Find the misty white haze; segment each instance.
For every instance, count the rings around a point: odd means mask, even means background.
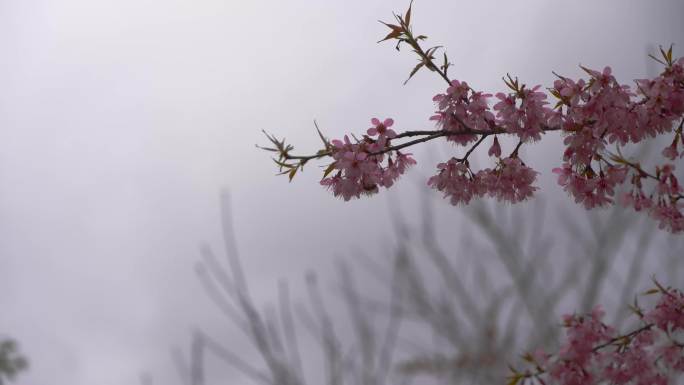
[[[414,150],[419,164],[390,190],[368,199],[343,203],[318,185],[321,173],[313,163],[291,183],[274,175],[277,170],[269,155],[254,146],[267,143],[261,129],[292,141],[301,152],[314,152],[320,144],[313,126],[314,118],[330,138],[367,129],[371,117],[393,117],[398,129],[431,129],[432,96],[444,89],[443,79],[421,70],[406,86],[402,84],[416,60],[409,50],[396,51],[392,42],[376,44],[388,31],[378,20],[391,20],[392,12],[404,11],[409,1],[54,0],[0,0],[0,331],[16,339],[30,360],[30,370],[20,375],[16,384],[120,385],[140,383],[141,373],[149,373],[155,384],[179,384],[169,353],[174,346],[185,348],[195,327],[212,331],[239,352],[248,345],[238,331],[231,329],[202,291],[193,269],[202,243],[222,251],[220,193],[230,189],[237,240],[256,303],[273,301],[279,279],[288,278],[296,290],[306,270],[330,272],[335,260],[362,249],[369,254],[386,251],[393,237],[391,218],[398,202],[409,221],[421,213],[416,201],[435,165],[452,147],[430,143]],[[429,36],[428,44],[445,46],[453,65],[449,74],[481,90],[498,91],[505,87],[500,78],[508,72],[529,84],[552,84],[552,71],[571,76],[580,75],[579,63],[597,69],[609,64],[620,81],[642,78],[655,71],[646,54],[673,42],[676,56],[684,55],[684,4],[680,1],[545,1],[489,2],[416,0],[412,22],[416,31]],[[563,206],[584,216],[555,182],[550,170],[560,163],[560,138],[552,133],[540,144],[526,146],[526,162],[542,173],[539,183],[549,206]],[[464,216],[445,202],[437,202],[444,236]],[[233,383],[245,383],[237,372],[225,368]]]

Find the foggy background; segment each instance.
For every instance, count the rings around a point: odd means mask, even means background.
[[[149,373],[159,385],[177,381],[169,353],[171,346],[185,347],[195,326],[219,332],[239,352],[244,341],[232,333],[201,289],[193,270],[201,243],[221,250],[220,191],[230,189],[237,240],[256,302],[272,300],[280,278],[289,278],[295,287],[308,268],[330,273],[336,259],[361,249],[368,254],[386,251],[393,236],[391,216],[399,206],[409,222],[421,214],[417,202],[437,162],[448,158],[453,147],[431,143],[414,149],[419,164],[391,189],[371,198],[343,203],[318,185],[321,173],[313,163],[291,183],[275,175],[275,164],[253,144],[267,144],[261,129],[286,138],[305,154],[319,149],[313,118],[330,138],[365,131],[371,117],[393,117],[397,129],[431,129],[432,96],[445,88],[441,78],[421,70],[406,86],[402,84],[416,60],[407,49],[397,54],[392,43],[376,44],[388,31],[376,20],[391,21],[392,11],[404,12],[409,1],[320,1],[0,0],[0,311],[0,333],[18,339],[32,366],[18,378],[17,384],[138,384],[142,373]],[[451,61],[450,75],[486,92],[504,90],[501,76],[510,73],[530,85],[552,85],[553,71],[568,76],[582,75],[578,63],[596,69],[608,64],[623,83],[655,73],[645,54],[674,42],[676,57],[684,55],[684,4],[680,1],[479,2],[418,0],[414,4],[414,32],[429,35],[428,45],[445,45]],[[524,147],[523,160],[541,173],[539,183],[550,214],[559,206],[586,215],[555,183],[551,169],[560,164],[560,138],[551,133],[539,144]],[[437,202],[441,234],[448,237],[465,216],[445,202]]]

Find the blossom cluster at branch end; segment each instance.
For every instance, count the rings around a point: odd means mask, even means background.
[[[662,155],[672,161],[678,156],[678,143],[682,138],[682,128],[684,109],[684,58],[672,61],[671,50],[663,54],[665,69],[658,77],[648,80],[637,80],[635,90],[616,81],[609,66],[601,72],[583,68],[591,77],[587,80],[581,79],[577,81],[563,77],[556,81],[550,92],[559,100],[557,106],[559,114],[557,120],[566,136],[564,142],[566,146],[563,157],[564,162],[562,166],[553,170],[558,176],[558,182],[572,196],[587,209],[613,204],[617,186],[629,180],[633,188],[622,196],[621,203],[638,211],[644,211],[659,222],[659,227],[675,233],[684,231],[684,219],[681,187],[674,172],[675,166],[666,162],[655,167],[655,173],[649,172],[639,164],[624,158],[620,152],[620,147],[630,143],[640,143],[645,139],[674,132],[672,144],[662,151]],[[617,153],[608,152],[608,145],[615,145]]]
[[[674,137],[670,145],[662,151],[662,155],[670,160],[684,157],[684,151],[679,152],[679,143],[684,147],[682,128],[684,121],[684,58],[673,60],[670,51],[662,51],[665,69],[658,77],[648,80],[637,80],[635,89],[617,82],[609,66],[600,71],[582,67],[590,78],[575,80],[561,76],[548,91],[558,100],[554,107],[549,106],[547,95],[539,91],[540,86],[529,88],[509,76],[504,80],[511,92],[496,94],[497,103],[490,109],[488,100],[493,95],[474,90],[465,82],[453,79],[445,93],[436,95],[433,99],[438,109],[430,119],[437,122],[438,127],[449,133],[447,140],[465,146],[476,141],[468,154],[479,144],[478,139],[492,134],[508,134],[517,136],[521,144],[538,141],[546,131],[559,130],[564,136],[563,165],[552,170],[558,175],[558,182],[578,203],[589,209],[615,204],[617,189],[628,180],[632,183],[632,189],[620,197],[619,202],[638,211],[646,211],[658,222],[660,228],[675,233],[684,231],[684,199],[683,190],[674,173],[675,165],[666,162],[655,167],[656,172],[649,172],[639,164],[621,156],[621,146],[638,143],[648,138],[674,132]],[[429,185],[445,194],[453,204],[468,203],[472,198],[485,195],[480,185],[479,173],[470,171],[464,159],[455,158],[438,166],[439,174],[429,180]],[[488,151],[490,156],[501,157],[500,145],[497,138]],[[611,145],[616,145],[616,153],[609,151]],[[518,200],[498,197],[513,202]]]
[[[619,385],[665,385],[672,384],[673,379],[684,374],[684,344],[681,339],[684,335],[684,295],[680,290],[658,286],[658,289],[651,290],[649,294],[657,293],[659,297],[656,305],[646,312],[636,306],[632,309],[641,319],[641,326],[631,332],[619,335],[614,328],[603,321],[605,314],[601,307],[596,306],[591,313],[582,315],[573,314],[564,316],[564,326],[566,330],[566,340],[555,354],[548,354],[541,350],[525,355],[524,359],[534,368],[524,371],[512,370],[510,383],[520,384],[537,382],[549,385],[589,385],[605,383]]]
[[[495,132],[514,134],[523,142],[539,141],[550,120],[557,119],[558,114],[548,107],[547,95],[539,90],[541,86],[536,86],[531,89],[520,83],[515,79],[509,77],[505,82],[512,92],[508,94],[497,93],[495,97],[499,100],[493,107],[494,113],[489,105],[492,94],[476,91],[469,86],[467,82],[453,80],[444,94],[436,94],[433,99],[438,109],[430,119],[436,121],[438,126],[452,134],[447,139],[461,145],[466,145],[477,140],[479,134],[487,134]]]
[[[558,131],[563,137],[564,147],[559,167],[553,168],[559,184],[579,204],[588,210],[618,203],[649,215],[658,222],[660,228],[673,233],[684,233],[684,190],[679,182],[674,161],[684,158],[684,58],[672,59],[672,48],[661,51],[664,70],[656,78],[636,80],[634,86],[619,84],[609,66],[600,71],[582,67],[588,76],[578,79],[560,76],[545,93],[539,85],[529,87],[509,75],[503,79],[509,91],[493,94],[475,90],[465,81],[449,79],[446,73],[447,63],[439,68],[432,61],[432,51],[423,52],[424,65],[439,73],[449,83],[445,91],[432,97],[437,109],[430,119],[436,123],[436,130],[396,132],[393,119],[371,119],[372,126],[359,138],[349,134],[338,140],[329,141],[318,131],[326,147],[313,155],[303,156],[291,155],[292,146],[269,136],[274,147],[264,149],[278,153],[277,165],[291,179],[309,160],[330,157],[334,160],[326,170],[320,183],[336,196],[347,200],[377,193],[381,187],[389,188],[408,168],[416,163],[411,154],[402,152],[410,146],[440,138],[464,148],[465,155],[438,163],[437,174],[428,179],[428,185],[442,193],[454,205],[467,204],[474,199],[490,197],[506,202],[515,203],[528,199],[539,189],[534,185],[538,172],[525,164],[520,155],[521,147],[541,140],[547,132]],[[647,167],[623,154],[628,145],[640,144],[647,139],[672,134],[672,139],[660,153],[666,160]],[[492,139],[487,153],[494,161],[493,166],[479,170],[471,170],[468,159],[481,144]],[[401,26],[394,26],[386,39],[395,38],[411,44],[420,54],[417,37],[413,38],[403,21]],[[511,153],[504,153],[498,136],[514,136],[519,142]]]
[[[376,117],[371,120],[373,125],[361,139],[352,142],[346,134],[343,140],[332,140],[331,156],[335,161],[329,165],[326,175],[332,173],[331,177],[325,176],[320,183],[332,191],[335,196],[340,197],[347,201],[353,198],[358,198],[362,195],[371,195],[377,193],[380,187],[390,188],[397,178],[403,174],[407,168],[417,163],[410,154],[391,149],[390,140],[396,136],[396,132],[390,128],[394,123],[392,119],[386,119],[381,123]]]
[[[489,196],[501,201],[516,203],[524,200],[532,196],[537,187],[532,185],[535,181],[538,173],[525,165],[519,158],[507,157],[499,161],[494,169],[489,168],[473,173],[468,166],[467,162],[454,158],[445,163],[441,163],[437,166],[439,173],[428,180],[428,185],[435,189],[444,193],[445,198],[449,198],[452,205],[467,204],[474,198]]]

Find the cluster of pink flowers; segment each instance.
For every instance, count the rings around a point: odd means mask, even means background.
[[[468,204],[474,196],[482,196],[482,190],[475,176],[464,162],[459,161],[458,159],[453,158],[445,163],[438,164],[439,173],[428,180],[428,185],[444,193],[445,198],[449,197],[452,204],[456,205],[460,203]]]
[[[684,206],[682,190],[673,171],[675,166],[668,164],[656,167],[656,175],[652,175],[643,170],[639,164],[632,163],[607,151],[608,144],[624,145],[673,131],[675,125],[684,113],[684,58],[667,63],[664,73],[652,80],[638,80],[635,92],[629,86],[618,84],[609,66],[601,72],[584,68],[591,78],[575,80],[559,76],[550,92],[559,100],[554,109],[549,108],[545,93],[539,92],[539,85],[529,89],[510,78],[505,82],[513,92],[495,94],[499,101],[492,107],[496,114],[490,111],[487,99],[492,95],[472,90],[466,82],[454,80],[444,93],[433,97],[439,109],[431,119],[436,120],[441,128],[450,132],[465,132],[461,135],[449,135],[448,139],[464,146],[478,139],[478,135],[515,134],[522,143],[539,140],[544,132],[550,130],[561,130],[565,135],[564,163],[553,171],[558,174],[558,183],[580,204],[589,209],[613,204],[616,191],[631,175],[633,189],[623,196],[622,203],[638,211],[645,210],[660,223],[660,227],[673,232],[684,231]],[[489,169],[474,173],[467,166],[467,162],[455,158],[438,166],[439,174],[431,178],[428,184],[450,198],[452,204],[467,203],[474,197],[488,195],[514,202],[530,197],[535,188],[528,189],[526,194],[509,199],[493,190],[497,185],[482,176],[498,174]],[[678,151],[679,141],[684,145],[681,123],[670,146],[663,151],[663,156],[673,160],[684,155]],[[490,156],[501,157],[501,149],[497,138],[488,152]],[[642,187],[646,181],[654,181],[653,191],[647,194]],[[500,171],[509,167],[496,167]]]
[[[558,131],[565,137],[562,165],[552,170],[558,175],[558,182],[577,203],[589,209],[620,203],[637,211],[646,212],[659,223],[659,227],[674,233],[684,232],[684,190],[678,181],[673,164],[663,163],[654,166],[651,173],[639,163],[621,155],[623,147],[660,135],[673,134],[673,140],[660,154],[671,161],[684,158],[684,58],[673,59],[671,50],[662,50],[664,71],[654,79],[636,80],[636,87],[620,84],[613,75],[610,66],[598,71],[582,67],[588,78],[574,80],[560,75],[548,91],[557,101],[552,106],[539,85],[530,88],[509,76],[504,81],[510,90],[506,93],[497,93],[491,106],[492,94],[474,90],[465,81],[449,80],[445,70],[439,74],[450,83],[444,92],[432,97],[438,109],[430,119],[437,122],[438,131],[409,131],[398,133],[393,129],[393,119],[372,119],[372,127],[359,139],[333,140],[318,155],[301,157],[288,155],[291,148],[271,137],[282,160],[298,159],[299,163],[279,163],[291,177],[308,160],[330,155],[334,160],[320,183],[345,200],[376,193],[380,187],[390,187],[415,161],[410,155],[401,153],[400,149],[441,137],[460,146],[470,146],[463,157],[453,157],[437,166],[438,172],[428,180],[428,185],[441,192],[455,205],[469,203],[472,199],[487,196],[513,203],[529,199],[537,189],[533,184],[538,173],[525,165],[519,154],[520,147],[540,140],[547,131]],[[490,136],[494,137],[488,153],[496,161],[495,167],[472,171],[467,157]],[[510,135],[518,138],[518,144],[510,154],[504,156],[497,135]],[[407,33],[405,27],[393,26],[393,32],[385,39],[396,38]],[[421,138],[392,146],[391,141],[417,136]],[[631,187],[625,194],[620,191],[629,180]]]
[[[539,378],[543,376],[546,384],[570,385],[588,385],[604,383],[620,385],[667,385],[676,376],[684,374],[684,343],[677,339],[684,335],[684,293],[675,289],[666,289],[659,286],[657,292],[661,295],[656,306],[648,312],[636,309],[644,325],[628,334],[618,335],[614,328],[603,323],[604,311],[598,306],[588,315],[564,315],[567,339],[555,355],[547,354],[540,350],[527,356],[527,360],[535,365],[534,371],[519,372],[515,370],[511,378],[518,380],[533,377]]]
[[[494,114],[490,111],[487,100],[492,95],[473,91],[466,82],[461,82],[455,79],[447,89],[445,94],[438,94],[432,99],[438,106],[439,110],[430,119],[436,121],[439,127],[446,131],[452,132],[455,134],[447,136],[447,140],[452,141],[458,144],[464,145],[477,140],[477,135],[472,133],[462,134],[457,134],[470,129],[480,131],[488,131],[493,127],[495,118]]]
[[[643,325],[630,333],[618,335],[614,328],[603,322],[604,313],[601,307],[595,307],[591,314],[581,315],[574,314],[563,316],[566,329],[566,339],[556,354],[547,354],[540,350],[525,356],[527,361],[534,365],[534,369],[522,372],[514,370],[511,378],[517,382],[534,377],[547,384],[570,385],[588,385],[604,383],[619,385],[667,385],[677,375],[684,374],[684,344],[678,338],[684,335],[684,296],[681,291],[674,289],[666,289],[660,286],[654,292],[661,294],[656,306],[648,312],[644,312],[640,309],[635,309],[641,318]]]
[[[393,124],[393,119],[387,119],[382,122],[373,117],[372,121],[373,127],[367,130],[367,134],[360,140],[353,142],[346,136],[341,140],[332,140],[332,157],[335,161],[329,166],[329,171],[337,170],[332,177],[323,177],[321,184],[331,190],[335,196],[339,196],[348,201],[354,197],[359,198],[362,194],[370,195],[378,192],[380,186],[388,188],[392,186],[395,180],[405,172],[407,168],[416,163],[411,155],[388,149],[391,139],[397,136],[395,131],[390,128]],[[378,136],[374,139],[370,136]]]
[[[539,140],[544,129],[548,127],[546,123],[557,115],[553,110],[547,107],[547,95],[542,92],[538,92],[539,86],[527,90],[524,85],[520,86],[517,81],[511,79],[507,84],[514,92],[507,94],[497,92],[496,97],[500,101],[493,106],[495,113],[491,111],[488,100],[493,95],[474,90],[465,82],[453,80],[444,94],[438,94],[432,99],[438,105],[438,110],[430,119],[435,120],[442,129],[456,133],[447,137],[448,140],[464,145],[477,140],[477,133],[488,133],[498,129],[503,129],[505,133],[515,134],[524,142]],[[467,132],[458,136],[458,132]]]
[[[674,166],[670,164],[666,164],[661,167],[658,167],[656,173],[657,184],[653,193],[647,196],[643,191],[642,182],[643,176],[639,174],[634,174],[632,178],[632,189],[623,195],[623,204],[633,208],[637,211],[647,211],[651,217],[659,222],[659,228],[667,230],[674,233],[684,231],[684,214],[681,212],[684,207],[684,203],[679,201],[675,197],[680,195],[683,189],[674,173]]]
[[[568,385],[584,385],[597,383],[600,378],[601,370],[601,361],[594,350],[594,347],[609,341],[614,337],[614,329],[601,322],[605,312],[598,306],[587,316],[564,315],[564,325],[567,329],[567,342],[559,349],[558,360],[549,365],[550,376],[561,384]]]
[[[460,203],[468,204],[473,197],[481,197],[488,195],[500,201],[515,203],[522,201],[531,196],[537,188],[532,185],[536,179],[537,172],[526,166],[519,158],[509,157],[500,160],[494,169],[486,169],[473,173],[465,162],[459,159],[453,158],[447,162],[438,164],[439,173],[428,180],[428,185],[444,193],[444,196],[449,198],[453,206]]]
[[[677,120],[682,118],[684,111],[684,57],[668,65],[661,75],[652,80],[638,80],[635,93],[627,85],[620,85],[612,75],[610,67],[606,67],[602,72],[585,69],[591,79],[575,81],[563,77],[556,81],[550,92],[560,100],[558,104],[560,115],[556,118],[566,136],[563,167],[554,169],[559,176],[559,184],[588,209],[612,203],[616,186],[623,183],[631,171],[632,190],[623,196],[622,203],[639,211],[647,211],[665,228],[672,232],[684,231],[684,217],[680,201],[682,189],[673,173],[674,166],[667,164],[657,167],[657,175],[649,175],[638,164],[634,164],[605,152],[609,143],[624,145],[628,143],[638,143],[644,139],[672,131]],[[672,160],[678,155],[677,144],[681,137],[681,124],[672,143],[662,154]],[[650,195],[643,192],[643,183],[648,179],[657,183]]]
[[[492,95],[473,90],[467,83],[456,80],[452,81],[445,94],[438,94],[433,99],[439,108],[430,120],[436,120],[442,129],[456,134],[447,136],[447,139],[463,146],[478,139],[478,135],[489,135],[497,132],[515,134],[524,142],[539,140],[549,116],[554,113],[546,105],[546,95],[537,91],[539,86],[530,90],[511,79],[509,86],[514,92],[508,95],[499,92],[496,96],[500,101],[494,107],[496,114],[491,111],[488,100]],[[496,167],[492,169],[488,168],[474,173],[469,167],[467,160],[454,158],[437,166],[439,173],[429,179],[428,185],[442,192],[455,205],[462,203],[467,205],[473,197],[491,196],[501,201],[516,203],[531,197],[537,189],[533,184],[538,173],[525,165],[519,158],[516,151],[507,158],[501,159],[501,146],[496,136],[487,154],[498,158]]]
[[[624,182],[628,171],[626,167],[608,167],[605,172],[601,169],[598,175],[591,174],[583,175],[576,173],[571,164],[567,162],[562,167],[553,169],[553,172],[559,175],[558,179],[558,183],[575,198],[576,203],[582,204],[585,208],[589,209],[602,206],[613,202],[616,186]]]
[[[673,334],[679,332],[684,332],[684,293],[679,290],[668,290],[661,294],[660,298],[656,306],[651,310],[645,314],[645,320],[654,324],[660,330]]]
[[[509,94],[499,93],[495,94],[499,102],[492,107],[497,111],[497,126],[503,128],[506,132],[517,135],[522,142],[535,141],[540,139],[544,129],[547,128],[547,121],[555,115],[553,111],[545,105],[549,104],[546,101],[547,95],[537,91],[540,87],[539,85],[531,89],[518,86],[517,81],[513,81],[508,85],[516,91]]]

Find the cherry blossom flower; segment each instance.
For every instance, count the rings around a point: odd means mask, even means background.
[[[679,155],[679,153],[677,149],[677,141],[673,141],[673,143],[662,151],[662,155],[667,158],[671,160],[675,160]]]
[[[460,159],[455,153],[450,160],[438,164],[438,173],[428,179],[428,185],[441,192],[455,205],[469,203],[472,199],[490,197],[503,201],[515,203],[528,199],[538,189],[534,185],[538,172],[524,164],[518,157],[519,146],[541,140],[544,133],[557,130],[564,137],[561,165],[553,169],[561,186],[578,203],[588,210],[614,204],[618,193],[620,203],[637,211],[644,212],[658,222],[659,227],[674,233],[684,232],[684,196],[673,165],[660,163],[647,168],[621,153],[630,145],[638,144],[646,139],[674,132],[673,141],[659,153],[670,162],[684,158],[684,151],[680,151],[679,142],[684,146],[684,58],[673,59],[671,50],[662,50],[664,70],[654,78],[636,80],[634,85],[620,84],[608,65],[601,70],[582,67],[587,76],[575,79],[559,75],[547,92],[557,100],[552,104],[541,86],[528,87],[509,75],[504,81],[510,90],[493,94],[476,90],[465,81],[449,79],[446,72],[447,65],[440,67],[431,62],[423,62],[417,69],[425,66],[439,73],[448,83],[446,89],[432,98],[437,110],[429,119],[435,122],[437,130],[397,132],[392,119],[372,118],[366,133],[352,142],[348,136],[329,142],[321,135],[325,148],[311,156],[289,156],[292,147],[269,137],[276,147],[267,150],[279,152],[278,166],[291,178],[307,161],[329,156],[333,159],[321,183],[335,195],[347,200],[377,193],[380,187],[389,188],[416,160],[398,150],[441,137],[464,148]],[[467,159],[488,136],[495,136],[487,152],[494,164],[479,171],[471,170]],[[503,157],[498,135],[509,135],[519,138],[519,144],[508,157]],[[632,182],[625,193],[619,190],[627,181]],[[397,30],[393,30],[387,39],[396,38]]]
[[[501,157],[501,147],[497,137],[495,135],[492,145],[488,151],[488,156],[493,156],[499,158]]]
[[[500,161],[495,169],[486,169],[477,173],[477,179],[489,196],[494,197],[498,200],[512,203],[516,203],[525,200],[533,195],[538,188],[532,185],[535,181],[538,173],[525,165],[520,159],[509,157]]]
[[[563,316],[566,338],[556,353],[548,353],[538,350],[533,354],[526,355],[528,361],[534,365],[534,371],[520,372],[514,369],[511,378],[516,381],[534,376],[541,383],[549,385],[595,385],[607,383],[618,385],[669,385],[678,376],[684,375],[684,345],[675,338],[684,328],[684,296],[680,290],[661,287],[657,282],[658,288],[647,292],[659,294],[656,305],[650,310],[634,309],[640,315],[642,326],[632,331],[621,335],[612,327],[603,321],[605,314],[601,306],[595,307],[590,314],[575,314]]]
[[[471,201],[473,197],[480,197],[483,193],[482,189],[478,189],[478,183],[472,173],[464,163],[454,157],[445,163],[441,163],[437,165],[439,173],[428,180],[428,185],[444,193],[444,197],[449,198],[452,205],[467,204]]]
[[[395,131],[389,128],[393,125],[394,121],[390,118],[386,119],[382,122],[377,118],[373,118],[370,122],[374,125],[367,130],[367,134],[371,136],[377,135],[382,136],[389,138],[393,138],[397,135]]]
[[[331,157],[335,160],[330,166],[330,171],[337,170],[332,177],[324,177],[320,183],[333,192],[334,196],[342,198],[346,201],[366,195],[371,195],[379,192],[379,187],[389,188],[408,168],[416,163],[410,154],[404,154],[398,151],[393,151],[388,148],[390,136],[396,136],[393,130],[386,129],[393,124],[393,119],[387,119],[381,123],[375,118],[371,121],[375,125],[373,135],[378,135],[378,140],[367,137],[354,143],[346,136],[341,140],[331,140],[332,150]]]

